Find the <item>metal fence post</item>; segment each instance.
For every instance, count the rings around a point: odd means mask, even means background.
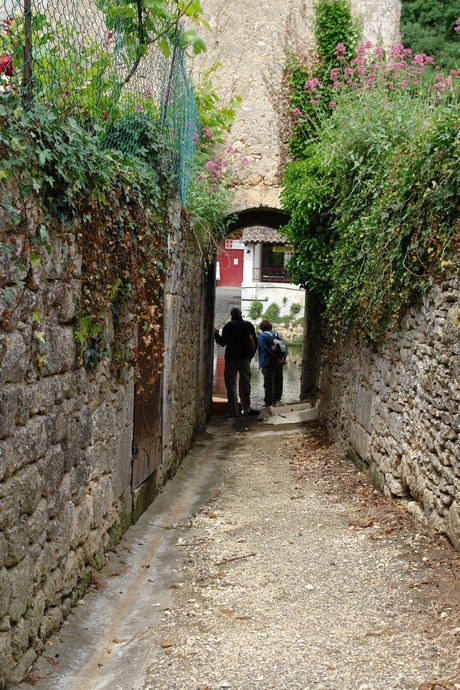
[[[24,31],[23,64],[22,95],[22,105],[27,109],[31,104],[33,92],[32,48],[32,0],[24,0]]]

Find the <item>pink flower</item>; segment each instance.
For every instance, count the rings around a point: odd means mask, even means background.
[[[11,56],[6,54],[4,54],[0,59],[0,73],[2,73],[6,75],[7,76],[12,76],[13,74],[13,61]]]
[[[138,113],[142,113],[145,112],[143,107],[142,104],[138,103],[137,103],[134,108],[134,112]]]
[[[319,101],[316,99],[311,99],[310,102],[310,104],[315,105],[317,105]]]
[[[336,103],[334,101],[330,101],[329,104],[328,104],[331,109],[336,107]]]
[[[454,31],[456,32],[460,32],[460,18],[458,18],[455,23]]]
[[[305,92],[310,92],[314,93],[316,92],[318,88],[322,88],[323,86],[316,77],[314,77],[306,82],[305,81],[304,88]]]
[[[213,138],[213,131],[209,128],[203,128],[203,134],[208,137],[211,138]]]
[[[300,116],[302,114],[300,109],[299,108],[295,108],[292,110],[292,114],[295,116]]]

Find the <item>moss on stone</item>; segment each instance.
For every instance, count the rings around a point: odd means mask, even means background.
[[[121,539],[132,523],[132,517],[131,513],[126,513],[121,515],[119,520],[118,520],[112,525],[108,531],[109,543],[109,548],[112,549],[116,547],[119,543]]]

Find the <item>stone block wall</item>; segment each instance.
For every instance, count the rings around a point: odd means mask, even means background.
[[[80,261],[72,233],[62,226],[51,233],[52,253],[41,251],[41,260],[22,276],[24,287],[14,286],[15,271],[11,254],[0,252],[0,315],[12,314],[0,332],[0,688],[21,679],[45,638],[59,626],[71,607],[89,584],[93,567],[100,565],[111,542],[131,518],[130,463],[132,427],[133,387],[130,381],[118,382],[111,375],[107,366],[102,364],[91,375],[78,365],[73,321],[80,296]],[[7,218],[1,217],[0,241],[7,246],[11,236]]]
[[[212,264],[208,265],[189,229],[183,223],[170,238],[170,264],[166,284],[165,307],[165,372],[163,402],[164,422],[163,455],[166,472],[173,472],[190,447],[198,429],[202,427],[211,411],[212,397],[212,367],[214,307],[215,293],[215,270]]]
[[[375,481],[386,493],[407,499],[409,508],[433,528],[446,535],[460,549],[460,276],[450,276],[440,283],[434,283],[429,293],[407,313],[399,329],[392,332],[383,351],[376,353],[349,338],[339,344],[324,346],[319,382],[321,412],[334,439],[346,444],[350,450],[368,465]]]
[[[80,297],[81,260],[70,228],[58,227],[51,233],[52,254],[43,251],[38,265],[21,275],[25,287],[16,288],[13,255],[0,250],[0,319],[11,313],[0,333],[0,688],[9,687],[21,679],[49,635],[60,626],[66,615],[90,584],[94,569],[103,566],[106,553],[140,512],[131,486],[134,392],[132,376],[118,381],[104,362],[90,373],[78,364],[74,320]],[[178,229],[176,243],[171,246],[171,266],[166,287],[165,332],[166,336],[163,463],[153,476],[154,487],[145,492],[142,508],[155,496],[186,453],[209,408],[211,370],[208,345],[212,337],[213,304],[208,324],[206,290],[214,286],[201,265],[201,257],[188,251],[186,233]],[[8,245],[13,234],[6,217],[0,217],[0,244]],[[29,218],[33,221],[33,209],[29,209]]]

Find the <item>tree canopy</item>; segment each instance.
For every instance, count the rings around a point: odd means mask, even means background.
[[[415,53],[425,53],[434,57],[444,68],[457,68],[460,61],[460,47],[454,32],[455,23],[460,15],[460,0],[402,0],[401,25],[402,42]]]

